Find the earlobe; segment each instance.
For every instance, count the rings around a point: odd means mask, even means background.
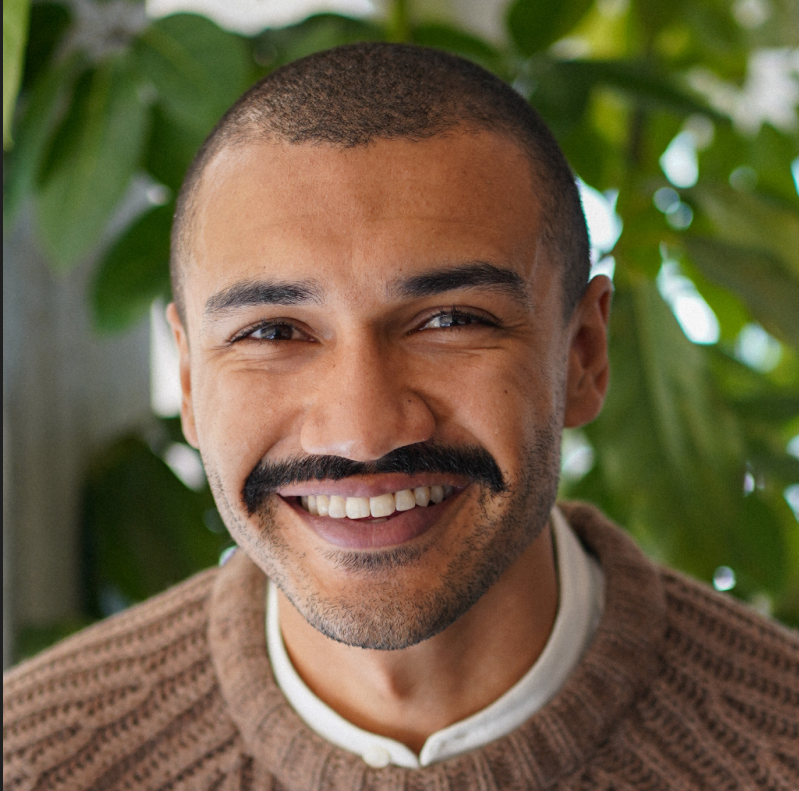
[[[197,434],[192,399],[190,357],[187,333],[174,302],[168,305],[166,309],[166,318],[171,327],[179,355],[180,381],[182,394],[181,407],[181,420],[184,435],[188,443],[198,449]]]
[[[581,301],[575,308],[571,323],[571,336],[569,349],[564,425],[571,428],[581,426],[595,419],[601,410],[609,382],[609,365],[607,345],[607,332],[613,286],[609,278],[601,274],[592,279]]]

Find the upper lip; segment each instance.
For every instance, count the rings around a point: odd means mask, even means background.
[[[432,473],[425,473],[411,476],[392,473],[361,477],[352,477],[336,481],[328,480],[309,481],[280,487],[276,490],[277,494],[283,497],[317,495],[321,494],[345,497],[376,497],[380,495],[418,487],[438,485],[450,485],[458,489],[464,489],[470,482],[462,476]]]

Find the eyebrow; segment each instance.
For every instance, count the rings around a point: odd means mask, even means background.
[[[236,283],[222,291],[211,296],[206,302],[204,313],[207,318],[213,318],[222,313],[242,308],[260,305],[294,305],[320,301],[320,291],[317,285],[310,281],[291,282],[272,280],[256,280]]]
[[[531,297],[527,282],[514,271],[485,262],[475,261],[452,267],[443,267],[406,278],[397,279],[390,286],[390,293],[403,298],[418,298],[436,295],[459,289],[472,288],[486,288],[505,292],[512,297],[526,306],[530,305]]]
[[[434,269],[406,278],[397,279],[390,284],[388,291],[391,296],[408,299],[432,296],[466,288],[486,288],[503,291],[524,305],[529,306],[531,300],[528,286],[524,279],[514,271],[485,262],[479,261],[461,264],[457,266]],[[312,281],[299,281],[257,280],[239,282],[211,296],[206,302],[204,314],[210,320],[229,311],[260,305],[296,305],[323,301],[320,287]]]

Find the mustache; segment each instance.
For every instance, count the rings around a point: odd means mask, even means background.
[[[437,443],[416,443],[395,449],[375,461],[362,462],[331,455],[299,456],[276,462],[261,460],[248,476],[241,494],[250,516],[256,513],[263,505],[266,499],[280,487],[292,484],[322,480],[339,480],[350,477],[373,475],[381,473],[400,473],[410,475],[422,473],[434,473],[458,475],[483,485],[497,496],[507,491],[508,486],[496,461],[488,451],[479,445],[450,446]]]

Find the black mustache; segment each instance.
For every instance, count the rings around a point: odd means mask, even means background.
[[[488,451],[477,445],[460,447],[429,443],[417,443],[398,448],[372,462],[361,462],[330,455],[296,457],[277,462],[260,461],[247,478],[243,491],[243,500],[250,515],[258,511],[268,496],[282,486],[316,480],[339,480],[350,477],[372,475],[383,473],[400,473],[410,475],[426,473],[454,474],[482,484],[494,494],[507,492],[507,485],[497,463]]]

